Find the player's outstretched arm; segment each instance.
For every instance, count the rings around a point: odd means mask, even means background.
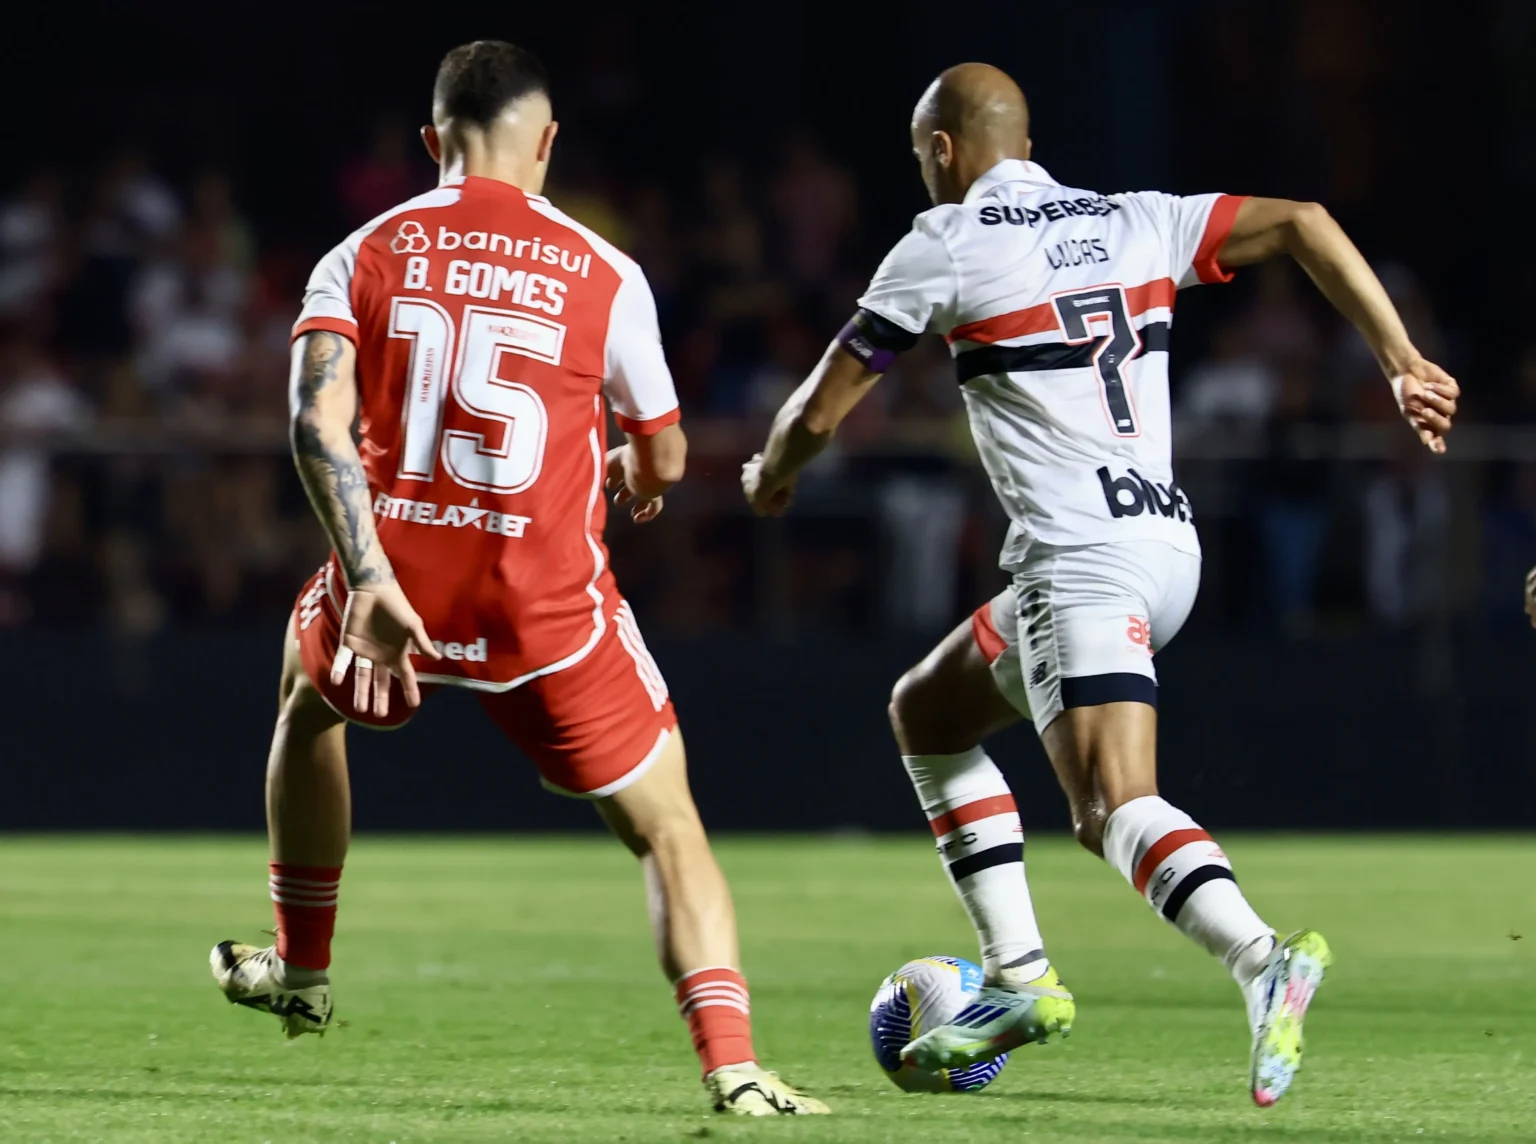
[[[1427,361],[1413,345],[1397,311],[1371,267],[1331,215],[1320,204],[1251,197],[1242,204],[1217,261],[1230,269],[1288,253],[1309,275],[1327,299],[1358,330],[1371,349],[1392,386],[1402,414],[1429,450],[1445,453],[1444,435],[1450,430],[1460,392],[1457,382],[1436,364]]]
[[[332,668],[332,681],[340,685],[349,665],[355,661],[354,706],[387,716],[390,677],[399,677],[409,704],[418,706],[421,696],[409,658],[412,651],[438,658],[419,618],[403,594],[377,536],[367,479],[351,432],[358,404],[355,370],[356,352],[351,341],[331,331],[312,331],[303,335],[293,347],[290,392],[290,440],[296,466],[315,512],[337,555],[349,589],[341,647]]]
[[[841,338],[831,343],[813,372],[791,396],[777,414],[764,449],[743,467],[742,484],[748,501],[758,515],[780,515],[789,507],[800,470],[825,448],[840,423],[882,376],[850,352]]]
[[[681,426],[675,423],[649,434],[626,433],[627,443],[609,451],[605,486],[614,496],[614,503],[620,505],[633,502],[632,518],[641,524],[655,518],[662,511],[664,494],[684,476],[688,442]]]

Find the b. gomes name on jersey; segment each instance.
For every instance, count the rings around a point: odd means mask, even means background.
[[[1109,511],[1114,518],[1134,517],[1153,513],[1182,522],[1192,522],[1194,514],[1188,497],[1175,481],[1165,484],[1155,483],[1143,477],[1134,469],[1127,468],[1125,476],[1115,478],[1106,465],[1098,469],[1097,473]]]

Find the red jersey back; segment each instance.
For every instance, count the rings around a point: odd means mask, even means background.
[[[379,536],[403,588],[445,656],[422,678],[500,691],[580,661],[605,631],[605,596],[614,594],[604,543],[605,396],[627,433],[652,433],[679,420],[677,399],[661,348],[654,301],[644,275],[632,260],[542,199],[495,180],[472,177],[448,182],[363,226],[321,261],[312,275],[294,335],[326,329],[350,338],[357,347],[362,462],[368,475]],[[344,588],[333,565],[330,578],[339,597]]]

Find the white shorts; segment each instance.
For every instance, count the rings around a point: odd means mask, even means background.
[[[1178,633],[1193,607],[1199,584],[1201,558],[1160,541],[1130,541],[1065,548],[1034,544],[1010,587],[979,608],[972,617],[973,634],[1003,696],[1041,731],[1065,709],[1128,701],[1156,705],[1156,675],[1152,657]]]

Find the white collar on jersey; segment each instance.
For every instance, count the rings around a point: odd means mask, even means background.
[[[963,199],[963,203],[970,203],[988,194],[994,189],[1006,183],[1025,182],[1045,186],[1056,186],[1060,185],[1038,164],[1028,160],[1006,159],[999,162],[973,182]]]

